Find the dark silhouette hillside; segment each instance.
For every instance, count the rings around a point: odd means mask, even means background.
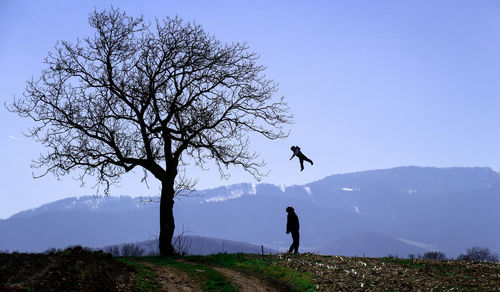
[[[420,254],[426,251],[441,251],[454,258],[473,246],[487,247],[497,254],[500,249],[500,174],[489,168],[436,168],[403,167],[399,168],[336,175],[302,186],[283,187],[266,184],[240,184],[195,192],[195,197],[179,197],[174,209],[179,228],[194,236],[203,236],[245,242],[280,250],[289,249],[290,237],[284,233],[286,218],[280,211],[290,205],[300,211],[300,251],[314,251],[362,255],[363,251],[367,256],[369,247],[361,240],[354,240],[346,250],[341,243],[368,234],[384,234],[376,238],[387,246],[399,247],[390,254],[406,257],[409,253]],[[67,198],[35,209],[24,211],[0,222],[0,250],[42,251],[51,247],[63,248],[69,245],[79,244],[97,247],[152,239],[158,233],[158,205],[140,203],[139,199],[124,197],[108,197],[96,200],[91,197]],[[384,250],[375,255],[384,255]]]

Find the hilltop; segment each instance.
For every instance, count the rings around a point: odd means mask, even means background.
[[[283,232],[286,221],[285,207],[294,206],[301,223],[301,250],[328,255],[383,257],[390,254],[405,258],[410,254],[422,254],[428,251],[442,251],[449,257],[456,257],[472,246],[484,246],[496,253],[500,252],[500,199],[500,174],[490,168],[457,168],[399,167],[391,169],[376,170],[334,175],[305,185],[291,186],[279,186],[267,184],[237,184],[213,189],[196,191],[192,197],[177,197],[174,209],[176,224],[176,234],[184,230],[187,235],[212,238],[222,241],[237,241],[283,251],[290,245],[290,237]],[[158,204],[141,202],[140,198],[122,197],[110,197],[96,198],[88,196],[69,198],[44,205],[38,208],[21,212],[5,220],[0,220],[0,250],[31,252],[41,252],[51,247],[61,248],[78,244],[95,248],[118,244],[139,242],[157,238],[159,231]],[[193,250],[191,254],[204,254],[204,250]],[[220,244],[216,252],[224,252],[225,247]]]
[[[222,254],[207,256],[195,256],[179,258],[143,257],[113,258],[108,254],[88,251],[79,247],[75,247],[55,254],[0,254],[0,288],[23,291],[34,290],[55,291],[163,291],[167,287],[178,289],[190,288],[186,291],[239,291],[247,291],[243,285],[257,291],[261,289],[273,291],[308,291],[395,290],[399,291],[432,290],[469,290],[500,291],[500,264],[456,261],[408,260],[392,258],[368,258],[333,256],[325,256],[307,253],[298,255],[284,254],[272,255],[238,254]]]

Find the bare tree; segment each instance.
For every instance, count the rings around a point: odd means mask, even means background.
[[[121,255],[126,257],[129,256],[141,256],[144,254],[145,250],[138,245],[132,244],[125,244],[121,246]]]
[[[120,250],[118,245],[114,245],[110,246],[106,246],[104,249],[104,252],[111,254],[114,257],[119,257],[120,255]]]
[[[188,236],[187,235],[188,231],[185,231],[183,226],[181,233],[180,231],[173,239],[173,246],[176,253],[182,256],[188,255],[190,253],[192,242],[192,238]]]
[[[432,252],[428,252],[424,253],[422,257],[418,257],[426,260],[445,260],[447,259],[445,253],[438,251],[430,251]]]
[[[485,247],[473,247],[469,249],[466,249],[466,254],[462,254],[458,256],[457,260],[469,261],[488,262],[498,262],[499,260],[498,255],[492,252],[489,248]]]
[[[287,137],[288,133],[284,127],[291,123],[289,108],[282,98],[275,99],[277,84],[263,75],[264,67],[256,63],[258,56],[248,50],[248,45],[239,43],[224,44],[203,30],[201,26],[176,18],[167,18],[148,25],[142,18],[133,18],[115,8],[90,13],[89,23],[96,30],[94,35],[74,43],[61,41],[45,60],[46,66],[38,80],[29,80],[23,96],[7,107],[21,116],[30,118],[37,123],[28,134],[50,150],[33,163],[44,170],[44,174],[65,175],[76,169],[80,169],[79,178],[83,183],[89,175],[96,178],[97,186],[102,185],[106,194],[110,185],[117,182],[122,174],[138,167],[144,169],[145,178],[149,173],[161,182],[159,247],[161,255],[173,254],[172,239],[175,227],[173,214],[174,196],[177,192],[193,187],[192,182],[181,174],[187,163],[203,167],[208,160],[214,161],[223,177],[228,175],[228,166],[241,167],[258,179],[264,175],[260,170],[264,163],[257,159],[259,155],[249,149],[249,133],[257,133],[271,140]]]

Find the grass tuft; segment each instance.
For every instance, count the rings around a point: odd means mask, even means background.
[[[239,254],[220,254],[204,256],[193,256],[187,257],[188,260],[204,264],[211,264],[238,270],[245,273],[259,276],[263,276],[279,285],[286,286],[292,290],[303,291],[314,291],[313,275],[309,273],[305,273],[292,269],[278,265],[271,259],[263,258],[257,255],[254,255],[238,253]]]
[[[183,271],[189,275],[193,279],[197,280],[204,291],[213,291],[234,292],[238,290],[224,275],[207,266],[198,264],[182,262],[183,261],[177,261],[173,258],[157,257],[144,257],[143,260],[150,262],[156,265],[165,266],[169,266]]]
[[[148,267],[140,263],[134,261],[129,258],[118,258],[118,260],[131,265],[136,266],[137,272],[135,276],[134,287],[133,291],[158,291],[159,285],[157,277],[154,271]]]

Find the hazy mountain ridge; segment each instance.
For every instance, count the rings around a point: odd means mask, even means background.
[[[26,218],[46,213],[64,211],[89,210],[99,212],[104,212],[113,213],[142,208],[146,208],[148,206],[138,198],[134,198],[126,196],[115,197],[113,196],[104,197],[90,196],[83,196],[79,197],[71,197],[53,202],[48,203],[36,208],[25,210],[15,214],[8,218],[9,219]]]
[[[358,254],[363,249],[368,249],[370,242],[384,242],[399,252],[401,256],[422,251],[434,247],[454,257],[473,245],[486,246],[495,251],[500,251],[500,228],[497,223],[500,219],[500,174],[489,168],[446,168],[400,167],[396,168],[335,175],[301,186],[278,186],[267,184],[239,184],[195,192],[195,197],[179,197],[174,207],[177,231],[184,229],[192,235],[235,240],[282,250],[288,247],[291,239],[284,232],[286,221],[285,206],[294,206],[301,221],[301,248],[325,253]],[[0,234],[14,234],[0,240],[0,249],[41,249],[67,243],[72,240],[84,245],[99,246],[144,240],[158,235],[158,204],[143,204],[139,198],[121,197],[108,197],[97,199],[93,197],[67,198],[34,209],[21,212],[5,220],[0,220]],[[40,240],[38,230],[43,230],[49,239]],[[347,238],[353,244],[351,249],[342,247]],[[31,244],[33,236],[38,236],[36,242],[38,246]],[[370,251],[366,256],[384,256]],[[52,226],[49,231],[42,223]]]
[[[245,253],[258,254],[262,253],[262,247],[260,246],[243,242],[214,238],[195,236],[183,234],[182,236],[175,236],[173,240],[174,246],[180,253],[184,253],[187,255],[205,255],[221,253]],[[158,239],[132,243],[135,246],[144,250],[144,255],[159,255]],[[263,252],[266,254],[270,253],[275,255],[279,251],[264,247]],[[115,245],[120,251],[124,244]],[[100,249],[107,250],[112,246],[101,247]]]

